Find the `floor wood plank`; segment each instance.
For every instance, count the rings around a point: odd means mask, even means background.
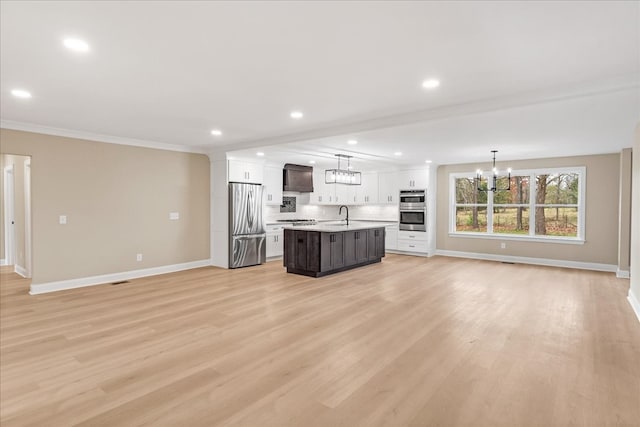
[[[280,262],[236,270],[205,268],[139,279],[118,286],[104,285],[29,297],[29,282],[5,267],[0,268],[0,423],[4,426],[49,425],[242,425],[315,426],[492,425],[640,425],[640,326],[626,300],[629,282],[606,273],[439,257],[429,258],[389,255],[380,263],[318,279],[286,274]]]

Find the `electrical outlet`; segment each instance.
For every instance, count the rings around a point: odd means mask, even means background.
[[[172,220],[179,220],[179,212],[170,212],[169,215],[169,219]]]
[[[506,243],[504,242],[502,242],[500,246],[502,248],[500,249],[505,249],[506,247]]]
[[[65,215],[60,215],[59,218],[59,224],[64,225],[68,224],[67,223],[67,216]]]
[[[140,262],[141,261],[143,260],[143,255],[140,253],[136,255],[136,261]]]

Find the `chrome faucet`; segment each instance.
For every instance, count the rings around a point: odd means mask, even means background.
[[[344,205],[341,205],[339,208],[339,215],[343,214],[342,213],[342,208],[345,208],[346,210],[346,219],[347,227],[349,224],[349,210],[348,206]]]

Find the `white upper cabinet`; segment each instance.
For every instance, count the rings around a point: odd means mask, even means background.
[[[265,166],[264,169],[264,198],[266,205],[282,205],[283,197],[283,170],[281,167]]]
[[[313,173],[313,185],[314,191],[310,195],[310,204],[324,204],[326,203],[325,199],[329,199],[326,196],[326,186],[324,182],[324,171],[319,169],[314,168]]]
[[[334,205],[352,205],[373,204],[377,203],[378,197],[377,190],[378,186],[377,177],[377,173],[366,173],[362,175],[362,185],[325,184],[325,178],[324,171],[314,171],[314,191],[311,195],[310,200],[311,204]]]
[[[356,186],[348,185],[344,187],[346,187],[347,199],[349,205],[359,205],[364,204],[364,193],[363,189],[364,185],[364,174],[363,176],[363,180],[361,185],[354,185]]]
[[[263,166],[262,164],[238,160],[228,160],[228,182],[234,182],[249,183],[262,184],[264,179],[263,174]]]
[[[362,185],[357,187],[356,188],[358,203],[363,204],[378,204],[379,196],[378,192],[379,188],[378,177],[378,173],[373,172],[371,173],[362,173]]]
[[[376,204],[380,204],[378,192],[378,174],[374,172],[362,173],[361,185],[327,184],[325,182],[324,170],[314,170],[314,191],[310,197],[310,203],[314,204],[331,205],[353,205]],[[397,188],[392,199],[397,202]]]
[[[387,204],[391,205],[398,204],[399,190],[397,179],[397,172],[382,172],[378,174],[378,204]]]
[[[314,184],[314,190],[310,196],[310,203],[313,204],[329,205],[346,204],[348,200],[349,193],[345,185],[333,184],[325,184],[325,174],[324,170],[314,170],[313,176]]]
[[[327,184],[330,189],[330,203],[343,205],[344,204],[349,204],[351,193],[350,189],[347,187],[352,187],[352,186],[341,184]]]
[[[414,169],[412,170],[407,170],[398,172],[397,177],[398,177],[397,181],[399,190],[408,189],[427,189],[428,185],[428,169]]]

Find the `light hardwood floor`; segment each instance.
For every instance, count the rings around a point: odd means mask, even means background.
[[[130,281],[117,286],[106,285],[29,297],[28,282],[3,268],[0,295],[0,422],[2,426],[135,425],[357,426],[498,425],[640,425],[640,325],[627,302],[628,281],[615,278],[614,274],[437,257],[429,258],[389,255],[381,263],[319,279],[285,274],[280,262],[238,270],[205,268]]]

